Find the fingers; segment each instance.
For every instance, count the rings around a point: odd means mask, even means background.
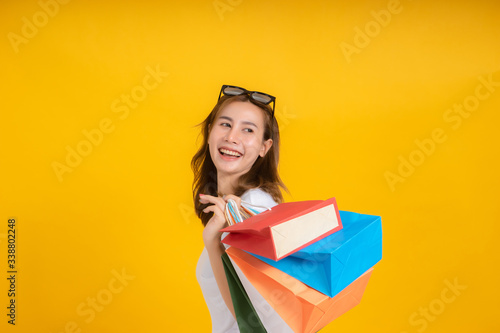
[[[217,207],[220,211],[219,215],[220,213],[224,218],[224,214],[226,203],[231,199],[235,201],[237,205],[238,209],[241,209],[241,198],[237,196],[230,194],[232,195],[226,195],[223,197],[217,197],[209,195],[200,195],[200,203],[205,204],[211,203],[213,205],[206,207]],[[210,211],[214,211],[215,214],[215,210],[202,210],[206,213]]]
[[[221,238],[221,229],[225,227],[226,223],[225,218],[219,209],[215,205],[211,205],[203,210],[207,213],[212,211],[214,214],[210,219],[206,225],[203,231],[203,240],[205,245],[207,249],[214,246],[220,246]]]
[[[233,199],[236,203],[239,209],[241,208],[241,198],[234,195],[226,195],[222,198],[225,200],[226,203],[229,199]]]
[[[213,212],[215,217],[218,219],[221,219],[225,221],[225,217],[223,211],[219,209],[216,205],[212,205],[207,207],[202,211],[206,213]]]
[[[222,211],[224,211],[225,205],[226,203],[222,198],[209,195],[200,195],[200,203],[205,204],[211,203],[216,206]]]

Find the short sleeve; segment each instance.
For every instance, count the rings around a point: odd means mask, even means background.
[[[261,207],[257,207],[249,206],[259,212],[266,210],[266,208],[270,208],[275,206],[278,204],[274,200],[270,194],[261,189],[257,188],[256,189],[252,189],[245,192],[241,197],[242,201],[244,202],[243,205],[245,205],[245,202],[252,205],[263,206]]]

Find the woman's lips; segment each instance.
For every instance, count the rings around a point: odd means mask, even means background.
[[[237,151],[232,150],[224,148],[220,148],[219,151],[220,155],[225,159],[232,160],[236,159],[242,156],[242,154]]]

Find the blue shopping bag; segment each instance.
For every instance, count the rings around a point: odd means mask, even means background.
[[[278,261],[271,260],[264,257],[253,254],[254,256],[328,296],[333,297],[382,259],[382,238],[381,217],[344,211],[339,211],[343,226],[342,229]]]

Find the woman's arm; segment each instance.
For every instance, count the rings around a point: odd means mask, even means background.
[[[220,230],[226,226],[226,222],[224,214],[224,210],[226,202],[223,198],[207,195],[200,195],[200,203],[212,203],[213,205],[209,206],[203,210],[205,213],[212,212],[215,214],[213,216],[208,222],[203,231],[203,240],[207,251],[214,276],[223,299],[227,307],[235,318],[235,313],[222,261],[221,257],[225,251],[224,245],[221,242],[221,234]],[[227,199],[234,199],[240,206],[240,198],[231,195],[224,198]]]

